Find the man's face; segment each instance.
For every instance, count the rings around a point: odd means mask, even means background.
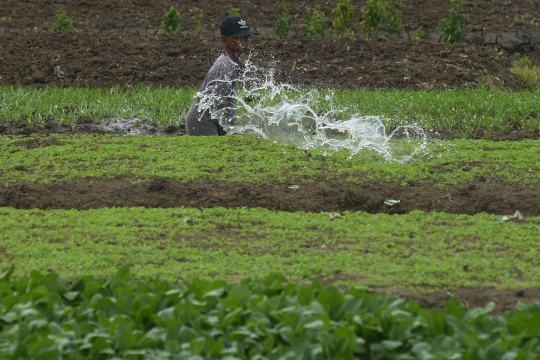
[[[240,38],[229,36],[222,36],[222,40],[224,44],[233,50],[241,54],[249,52],[250,48],[250,36],[248,36]]]

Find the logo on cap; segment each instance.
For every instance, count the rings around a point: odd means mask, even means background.
[[[245,20],[241,19],[242,20],[238,21],[238,24],[242,25],[239,27],[243,28],[246,28],[247,26],[248,28],[247,23]]]

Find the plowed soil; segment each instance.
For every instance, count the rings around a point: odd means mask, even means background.
[[[237,8],[253,27],[270,27],[274,25],[277,8],[277,1],[249,0],[202,0],[198,1],[142,0],[44,0],[40,1],[22,0],[3,0],[1,6],[0,27],[13,28],[49,29],[58,9],[63,8],[72,19],[76,27],[100,29],[145,28],[158,29],[165,13],[174,5],[181,13],[181,23],[184,28],[193,28],[194,24],[191,19],[193,6],[200,8],[203,13],[202,25],[209,30],[216,30],[221,20],[232,6]],[[464,11],[470,18],[465,27],[464,31],[526,31],[540,24],[540,0],[475,0],[465,2]],[[403,28],[407,30],[421,27],[425,30],[433,30],[443,21],[450,6],[448,0],[402,0]],[[317,0],[286,0],[291,6],[294,29],[298,28],[300,18],[307,17],[305,8],[319,5],[328,17],[337,1]],[[355,14],[356,24],[362,19],[361,7],[366,4],[368,0],[353,0],[352,4],[356,6]]]
[[[49,85],[83,87],[133,86],[138,83],[157,86],[199,86],[221,47],[217,34],[220,21],[231,7],[235,7],[255,26],[271,33],[277,9],[275,3],[251,0],[231,2],[223,0],[198,2],[158,0],[151,2],[140,0],[113,1],[109,0],[85,1],[48,0],[40,2],[3,0],[0,21],[0,84],[44,86]],[[470,16],[465,28],[467,43],[475,46],[438,44],[437,24],[441,24],[449,8],[448,0],[403,0],[403,40],[391,41],[364,41],[358,34],[355,39],[307,38],[298,35],[300,19],[305,16],[307,8],[319,5],[328,15],[335,5],[333,1],[319,0],[290,0],[291,14],[294,19],[292,37],[281,39],[263,36],[254,39],[253,46],[260,62],[265,65],[273,58],[279,74],[278,80],[292,82],[302,86],[343,88],[458,89],[481,86],[488,79],[498,87],[518,90],[519,84],[509,71],[512,60],[503,54],[514,54],[516,59],[525,54],[540,62],[540,0],[505,1],[501,0],[483,0],[465,3],[464,13]],[[171,5],[179,9],[184,30],[177,36],[159,35],[160,23]],[[65,34],[49,33],[56,10],[64,8],[82,32]],[[203,36],[193,35],[192,9],[195,5],[203,11]],[[411,32],[421,27],[427,32],[426,41],[414,42],[407,39]],[[355,28],[362,17],[361,8],[367,1],[352,1],[356,7]]]
[[[512,59],[494,48],[407,41],[375,41],[323,38],[309,38],[299,37],[283,39],[256,36],[253,40],[253,60],[256,64],[276,67],[277,81],[286,81],[300,86],[328,88],[407,89],[461,89],[479,87],[488,76],[499,86],[515,90],[519,89],[518,81],[510,71]],[[221,44],[218,36],[203,37],[104,33],[39,33],[16,32],[0,34],[0,45],[2,53],[0,61],[0,85],[6,84],[42,86],[105,87],[117,85],[128,87],[141,83],[154,86],[200,86],[208,70],[219,55]],[[59,65],[61,73],[55,72]]]

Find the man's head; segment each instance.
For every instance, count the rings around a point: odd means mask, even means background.
[[[227,16],[221,23],[220,29],[222,41],[226,46],[235,51],[241,53],[245,53],[249,51],[250,47],[249,38],[252,34],[257,34],[249,28],[248,23],[242,18],[238,16]]]

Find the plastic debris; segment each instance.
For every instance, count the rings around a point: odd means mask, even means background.
[[[328,215],[329,215],[329,219],[332,220],[336,218],[340,218],[341,216],[341,214],[339,213],[333,213],[329,212]]]
[[[400,203],[400,200],[395,200],[389,199],[385,201],[384,204],[389,206],[393,206]]]
[[[297,190],[299,189],[299,185],[291,185],[293,186],[289,186],[288,188],[293,190]]]
[[[498,215],[495,220],[501,222],[506,222],[511,220],[524,221],[524,217],[521,213],[520,211],[516,211],[513,216]]]

